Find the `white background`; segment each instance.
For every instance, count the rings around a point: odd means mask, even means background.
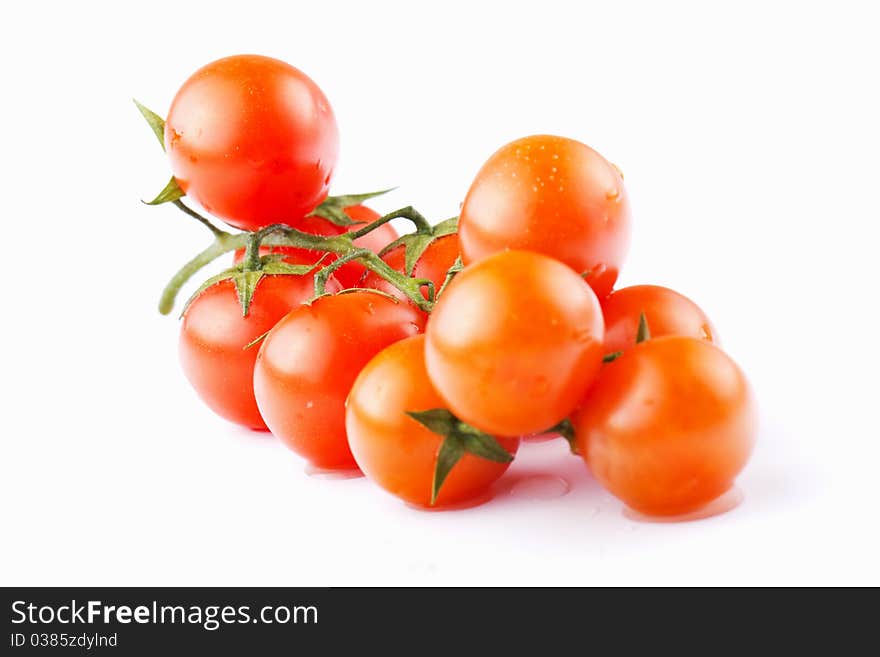
[[[407,3],[250,2],[233,3],[14,3],[0,25],[3,271],[0,498],[0,583],[28,585],[655,584],[880,584],[878,526],[878,241],[880,161],[877,22],[868,3],[607,3]],[[524,448],[510,473],[555,472],[570,480],[572,492],[558,499],[522,499],[503,494],[485,507],[453,513],[414,512],[363,480],[328,481],[307,477],[301,460],[274,440],[226,424],[201,405],[177,368],[177,319],[157,315],[154,304],[165,279],[207,240],[203,229],[170,207],[150,208],[138,202],[162,188],[169,174],[163,154],[130,101],[133,95],[163,115],[182,80],[209,60],[244,51],[286,59],[318,81],[336,109],[343,139],[336,193],[401,187],[374,205],[384,211],[412,203],[436,221],[454,215],[477,168],[500,144],[536,131],[565,134],[591,144],[623,169],[634,212],[634,242],[621,283],[664,283],[693,297],[713,317],[725,346],[752,378],[763,410],[759,446],[740,482],[745,503],[725,516],[690,524],[656,525],[631,522],[559,443]]]

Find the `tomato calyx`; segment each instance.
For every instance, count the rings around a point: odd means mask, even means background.
[[[432,242],[441,237],[457,233],[458,216],[443,221],[433,226],[419,214],[420,221],[416,218],[411,219],[416,226],[416,231],[402,236],[385,247],[378,255],[383,256],[400,245],[405,249],[404,258],[404,271],[407,276],[411,276],[418,261]]]
[[[257,266],[246,260],[206,280],[191,296],[185,303],[181,315],[202,292],[216,284],[226,280],[232,280],[242,312],[242,316],[247,318],[255,290],[264,276],[269,275],[293,275],[300,276],[308,274],[316,268],[321,262],[310,265],[296,265],[285,262],[282,254],[269,254],[258,258]]]
[[[157,138],[164,152],[165,149],[164,138],[165,120],[160,116],[140,103],[135,98],[133,101],[143,117],[150,127]],[[161,192],[150,201],[143,201],[148,205],[159,205],[164,203],[177,201],[185,195],[173,175]]]
[[[344,210],[349,207],[359,205],[365,201],[385,194],[390,192],[397,188],[389,188],[380,191],[357,194],[353,194],[334,196],[328,196],[309,216],[319,217],[326,220],[335,225],[345,227],[365,222],[354,221]]]
[[[447,409],[438,408],[422,411],[408,411],[407,415],[443,438],[437,453],[437,459],[433,476],[430,505],[434,505],[444,481],[457,463],[467,453],[498,463],[510,463],[514,457],[502,447],[495,438],[461,421]]]

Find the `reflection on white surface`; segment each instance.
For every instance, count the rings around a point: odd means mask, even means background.
[[[625,506],[622,513],[631,520],[649,523],[671,523],[690,522],[714,517],[727,513],[740,506],[744,498],[744,493],[739,487],[733,486],[725,493],[701,508],[689,513],[669,516],[652,516],[644,514]]]

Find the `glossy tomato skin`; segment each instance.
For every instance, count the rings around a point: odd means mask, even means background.
[[[351,449],[358,464],[366,476],[390,493],[413,505],[428,507],[431,502],[432,481],[438,453],[443,438],[409,417],[406,412],[446,407],[428,378],[424,363],[424,335],[418,335],[391,345],[374,357],[361,372],[352,388],[347,404],[346,425]],[[453,468],[443,484],[433,508],[463,504],[486,495],[491,484],[505,472],[510,464],[491,461],[466,453]],[[498,443],[511,454],[515,454],[519,444],[519,438],[498,438]]]
[[[318,467],[328,469],[350,469],[356,467],[345,433],[345,400],[356,377],[364,365],[377,353],[390,344],[418,333],[424,328],[424,318],[412,306],[369,291],[353,291],[319,298],[310,305],[297,308],[284,317],[267,336],[260,349],[254,373],[253,385],[258,407],[270,430],[291,449]]]
[[[183,315],[179,344],[179,354],[184,373],[197,393],[214,412],[228,420],[247,427],[263,430],[267,428],[258,410],[253,391],[253,374],[258,348],[244,348],[270,329],[293,308],[313,297],[313,282],[310,276],[270,275],[262,278],[255,291],[248,316],[244,318],[233,283],[226,279],[206,289],[189,306]],[[331,279],[328,289],[335,291],[339,289],[339,284]]]
[[[365,206],[359,205],[346,208],[346,211],[357,223],[347,227],[338,226],[322,218],[311,216],[305,218],[298,226],[299,230],[316,235],[333,236],[356,230],[366,224],[381,218],[379,214]],[[322,266],[332,263],[337,257],[332,253],[323,258],[324,252],[285,246],[267,246],[260,249],[260,254],[278,253],[286,255],[285,260],[293,264],[316,264],[320,259]],[[354,240],[354,244],[363,248],[367,248],[377,253],[399,236],[391,223],[386,223],[366,235]],[[365,271],[365,267],[357,262],[347,262],[334,271],[333,275],[344,288],[356,287]],[[244,258],[245,249],[238,249],[234,255],[234,263],[240,262]]]
[[[417,261],[413,270],[412,277],[431,280],[434,284],[435,294],[440,290],[446,278],[447,273],[460,255],[457,235],[452,234],[438,238],[431,242]],[[361,283],[362,287],[381,290],[404,301],[408,300],[406,295],[393,285],[377,274],[368,271]],[[387,264],[398,272],[405,273],[405,248],[401,245],[391,250],[382,257]],[[427,289],[423,288],[423,297],[428,298]]]
[[[709,319],[699,306],[683,295],[668,288],[654,285],[638,285],[615,290],[601,302],[605,321],[605,348],[608,353],[622,351],[635,346],[641,312],[645,314],[651,336],[655,338],[674,335],[687,336],[718,344],[717,332]]]
[[[439,299],[426,328],[426,364],[430,379],[455,416],[492,435],[518,436],[545,431],[566,417],[581,399],[600,368],[603,351],[603,322],[599,302],[590,287],[573,270],[547,256],[523,251],[505,251],[475,263],[459,273]]]
[[[648,515],[676,515],[698,510],[727,491],[748,460],[756,437],[757,415],[753,394],[743,372],[723,351],[708,342],[688,337],[671,336],[648,340],[630,349],[605,367],[589,392],[583,404],[572,417],[579,452],[602,485],[633,509]]]
[[[295,226],[327,196],[338,152],[338,131],[334,114],[323,92],[301,71],[279,60],[258,55],[238,55],[217,60],[198,70],[183,85],[172,102],[165,126],[165,143],[173,174],[181,188],[207,210],[231,225],[244,230],[255,230],[274,223],[284,223]]]
[[[519,139],[501,148],[485,163],[472,184],[461,209],[459,232],[463,261],[466,265],[508,248],[535,251],[560,260],[582,275],[588,272],[587,279],[600,299],[610,293],[629,247],[630,233],[630,210],[622,177],[617,169],[593,149],[575,140],[549,135],[537,135]]]

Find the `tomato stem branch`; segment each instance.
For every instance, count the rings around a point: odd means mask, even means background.
[[[331,274],[343,265],[362,256],[366,253],[371,253],[368,249],[359,248],[350,252],[324,267],[314,276],[314,297],[323,296],[326,292],[326,285]]]
[[[408,206],[383,216],[357,230],[351,232],[352,239],[356,239],[365,235],[388,222],[396,218],[404,218],[410,220],[415,226],[418,232],[430,231],[432,227],[425,217],[411,206]]]
[[[165,287],[160,298],[159,312],[167,315],[173,308],[176,297],[183,285],[202,268],[225,253],[244,248],[246,268],[259,269],[259,247],[264,242],[276,246],[290,246],[308,250],[329,252],[338,255],[339,259],[321,270],[316,276],[323,276],[323,286],[330,274],[341,262],[358,261],[367,269],[375,273],[403,292],[417,307],[426,312],[431,312],[435,295],[434,285],[430,280],[412,278],[392,268],[374,252],[354,246],[353,240],[396,218],[408,218],[417,226],[428,225],[424,217],[412,208],[408,207],[388,214],[357,231],[333,236],[322,236],[300,231],[283,224],[273,224],[253,233],[230,234],[211,226],[215,239],[212,244],[185,264],[172,278]],[[181,203],[182,209],[201,221],[202,217]],[[422,293],[423,286],[428,289],[427,300]],[[329,273],[323,274],[327,268],[332,268]],[[316,279],[316,293],[319,284]]]
[[[223,231],[212,224],[209,219],[203,216],[190,208],[178,199],[173,202],[176,207],[188,215],[201,223],[212,232],[215,237],[228,234]]]

